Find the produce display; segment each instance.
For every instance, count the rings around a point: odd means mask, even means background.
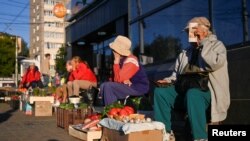
[[[134,108],[129,106],[125,106],[119,103],[114,103],[104,108],[104,111],[103,115],[105,115],[110,118],[120,121],[124,122],[125,123],[138,123],[151,122],[151,118],[146,118],[145,115],[141,114],[136,114]]]
[[[25,88],[18,88],[18,91],[24,93],[26,93],[27,89]]]
[[[59,107],[63,109],[72,110],[70,109],[75,109],[74,104],[70,103],[61,103]],[[79,104],[78,109],[82,109],[87,108],[87,104],[85,103],[79,103],[78,106]]]
[[[96,113],[92,113],[94,114],[91,114],[87,116],[86,117],[83,124],[82,123],[81,128],[82,130],[93,131],[97,131],[101,130],[101,128],[98,124],[101,119],[101,114]]]

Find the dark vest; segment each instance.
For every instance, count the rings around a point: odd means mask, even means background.
[[[146,73],[142,65],[139,62],[139,69],[135,74],[130,80],[132,83],[131,88],[137,91],[142,94],[146,94],[149,90],[149,81]],[[123,61],[127,58],[123,58],[125,59],[122,61],[120,62],[125,62]],[[119,66],[121,66],[124,64],[122,63],[123,64]]]

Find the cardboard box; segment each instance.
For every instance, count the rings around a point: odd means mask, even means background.
[[[48,101],[35,101],[34,114],[36,116],[52,116],[52,104]]]
[[[72,125],[70,125],[68,129],[69,131],[69,135],[70,135],[79,139],[86,141],[92,141],[101,139],[102,133],[102,131],[87,131],[77,130],[72,127]]]
[[[116,130],[109,129],[104,127],[102,133],[103,131],[103,134],[101,140],[102,141],[162,141],[163,139],[163,137],[162,130],[148,130],[139,132],[135,132],[125,135],[123,135],[125,134]]]

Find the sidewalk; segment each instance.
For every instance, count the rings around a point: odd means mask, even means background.
[[[70,136],[67,131],[63,129],[56,126],[56,116],[54,115],[51,117],[42,117],[28,116],[26,115],[22,112],[18,110],[12,110],[8,104],[4,103],[0,103],[0,139],[2,141],[80,141],[80,140]]]

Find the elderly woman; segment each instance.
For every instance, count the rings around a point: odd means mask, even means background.
[[[178,85],[172,86],[165,88],[156,88],[154,92],[154,101],[155,119],[164,123],[166,127],[166,132],[171,133],[171,109],[176,108],[184,107],[186,108],[194,140],[207,140],[206,123],[206,110],[211,104],[211,122],[217,122],[225,120],[230,103],[229,82],[226,49],[222,42],[218,40],[216,36],[211,33],[210,28],[210,22],[204,17],[195,17],[188,22],[188,25],[195,22],[197,26],[194,27],[194,34],[197,38],[197,41],[191,43],[191,47],[182,51],[176,61],[174,70],[171,76],[158,81],[160,83],[169,83],[172,81],[176,81]],[[187,77],[186,80],[180,77],[186,74],[204,74],[204,79],[207,73],[208,80],[206,84],[200,84],[204,86],[196,86],[191,84],[191,79],[197,79],[198,82],[202,78]],[[180,82],[178,81],[187,81],[188,85],[182,86],[184,82]],[[188,33],[189,29],[188,26],[185,29]]]
[[[149,89],[149,82],[146,74],[143,68],[139,62],[136,56],[133,55],[130,50],[131,46],[131,41],[126,37],[120,35],[109,45],[113,52],[114,56],[114,63],[113,67],[114,75],[114,82],[107,82],[103,83],[100,87],[100,93],[103,98],[104,96],[104,104],[107,105],[111,104],[119,99],[125,99],[128,95],[137,96],[143,95],[147,93]]]

